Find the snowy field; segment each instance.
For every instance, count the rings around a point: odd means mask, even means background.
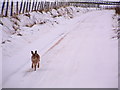
[[[0,89],[2,89],[2,44],[0,43]],[[2,41],[2,26],[0,24],[0,42],[3,42]]]
[[[2,87],[5,88],[117,88],[118,86],[118,40],[112,38],[115,34],[113,30],[113,20],[114,10],[96,10],[92,9],[92,10],[77,8],[71,7],[72,9],[68,8],[69,14],[65,10],[67,9],[59,9],[59,14],[62,16],[58,17],[58,14],[55,9],[51,12],[53,16],[50,15],[50,13],[30,13],[31,17],[30,19],[26,16],[20,15],[18,18],[22,21],[20,22],[16,21],[15,19],[5,18],[2,19],[3,24],[3,41],[2,45],[3,49],[2,70],[3,75],[2,80]],[[38,50],[39,54],[41,55],[41,59],[40,68],[35,71],[31,69],[31,50]],[[15,33],[12,26],[13,22],[10,21],[18,22],[18,26],[14,26],[20,29],[20,31]],[[31,28],[30,25],[33,25]],[[32,24],[36,23],[35,25]],[[8,30],[11,29],[11,31]]]

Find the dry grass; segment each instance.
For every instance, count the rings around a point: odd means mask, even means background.
[[[120,7],[116,7],[115,9],[115,13],[119,15],[120,15]]]
[[[28,12],[27,14],[23,14],[26,16],[30,18],[30,14]]]
[[[18,20],[19,22],[20,20],[17,15],[13,15],[12,18],[14,18]]]

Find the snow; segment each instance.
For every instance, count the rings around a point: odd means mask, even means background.
[[[120,60],[118,60],[118,82],[120,80]],[[120,30],[120,15],[118,15],[119,21],[118,21],[118,30]],[[118,51],[120,50],[120,41],[118,40]],[[120,58],[120,55],[118,55],[118,58]],[[118,88],[120,88],[120,85],[118,85]],[[120,36],[120,34],[118,34]],[[119,32],[120,32],[120,31]]]
[[[6,44],[4,44],[3,52],[5,57],[4,57],[6,61],[6,58],[10,58],[9,57],[14,55],[14,52],[16,52],[16,48],[18,52],[20,48],[24,47],[25,42],[27,44],[28,44],[32,42],[33,40],[44,37],[45,35],[43,34],[49,33],[53,33],[49,31],[52,31],[56,29],[52,28],[50,28],[56,25],[57,26],[56,24],[58,24],[64,20],[65,21],[71,17],[69,14],[70,13],[67,13],[66,9],[62,8],[58,10],[62,16],[60,17],[57,16],[55,10],[52,10],[52,15],[49,14],[51,13],[47,13],[43,12],[43,14],[39,12],[33,12],[29,15],[31,15],[30,18],[24,15],[20,15],[17,20],[14,18],[10,19],[12,18],[2,18],[2,22],[4,23],[3,32],[4,30],[3,35],[3,42],[6,42]],[[82,13],[86,13],[87,9],[76,8],[77,10],[76,12],[72,12],[72,14],[71,15],[75,17],[76,16],[78,15],[76,14],[74,14],[78,11],[82,11],[79,14],[81,15]],[[17,32],[14,29],[13,26],[15,26],[14,22],[16,22],[18,27]],[[19,33],[23,35],[22,37],[18,36],[17,34],[19,34]],[[59,30],[60,31],[58,32],[56,33],[59,33],[60,35],[63,31]],[[53,18],[53,16],[55,16],[56,14],[56,18]],[[32,27],[31,26],[31,25],[36,25]],[[74,7],[70,7],[68,8],[73,8]],[[17,41],[19,40],[19,42],[15,42]],[[62,26],[64,24],[63,22]],[[15,32],[16,32],[16,34],[14,34]],[[43,23],[45,22],[46,24]],[[11,50],[12,47],[12,52]],[[71,9],[67,9],[69,10]],[[14,45],[14,49],[13,47]],[[29,27],[26,27],[27,26]]]
[[[2,44],[0,43],[0,90],[2,87]],[[2,41],[2,25],[0,25],[0,42],[3,42]]]
[[[2,44],[3,50],[3,59],[2,65],[3,63],[2,70],[3,74],[2,81],[2,87],[5,88],[68,88],[117,88],[118,86],[118,42],[116,39],[112,39],[112,36],[114,36],[114,32],[112,30],[113,21],[112,16],[114,15],[114,11],[110,10],[98,10],[81,8],[71,7],[67,7],[69,12],[68,14],[65,7],[58,10],[59,14],[54,9],[50,12],[46,13],[45,12],[41,13],[37,12],[30,13],[31,17],[30,18],[24,15],[20,15],[18,18],[22,21],[19,22],[18,20],[9,18],[3,18],[2,21],[4,24],[3,30],[7,30],[3,32],[3,41],[6,42]],[[41,61],[40,68],[35,71],[31,70],[31,55],[30,50],[37,50],[41,56]],[[17,21],[20,31],[15,32],[11,26],[14,23],[10,21]],[[27,27],[25,26],[35,22],[36,24],[31,27]],[[6,26],[10,28],[11,31],[8,31],[10,29],[6,29]],[[45,24],[40,24],[40,23],[45,21]],[[17,35],[21,34],[22,36]],[[59,17],[58,15],[62,15]]]

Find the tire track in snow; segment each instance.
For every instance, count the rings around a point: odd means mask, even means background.
[[[52,46],[45,52],[43,56],[46,54],[52,49],[56,46],[65,38],[67,34],[62,37]]]

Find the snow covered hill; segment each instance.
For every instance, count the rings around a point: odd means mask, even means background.
[[[117,88],[118,86],[118,41],[115,39],[111,39],[114,35],[114,31],[112,29],[113,21],[112,16],[114,15],[114,11],[110,10],[98,10],[84,9],[72,7],[66,7],[69,9],[63,8],[58,10],[54,10],[50,12],[42,14],[38,12],[34,13],[34,12],[30,14],[30,19],[28,14],[27,16],[21,15],[16,18],[3,18],[4,30],[3,33],[3,75],[2,80],[3,78],[3,88],[57,88],[55,87],[64,88],[69,87],[78,88],[76,87],[83,88]],[[39,54],[42,56],[41,59],[40,69],[37,69],[37,71],[33,71],[31,68],[31,55],[30,50],[38,50]],[[16,26],[19,31],[13,32]],[[11,32],[7,31],[11,28]],[[13,27],[13,25],[18,25]],[[19,21],[20,18],[20,23]]]

